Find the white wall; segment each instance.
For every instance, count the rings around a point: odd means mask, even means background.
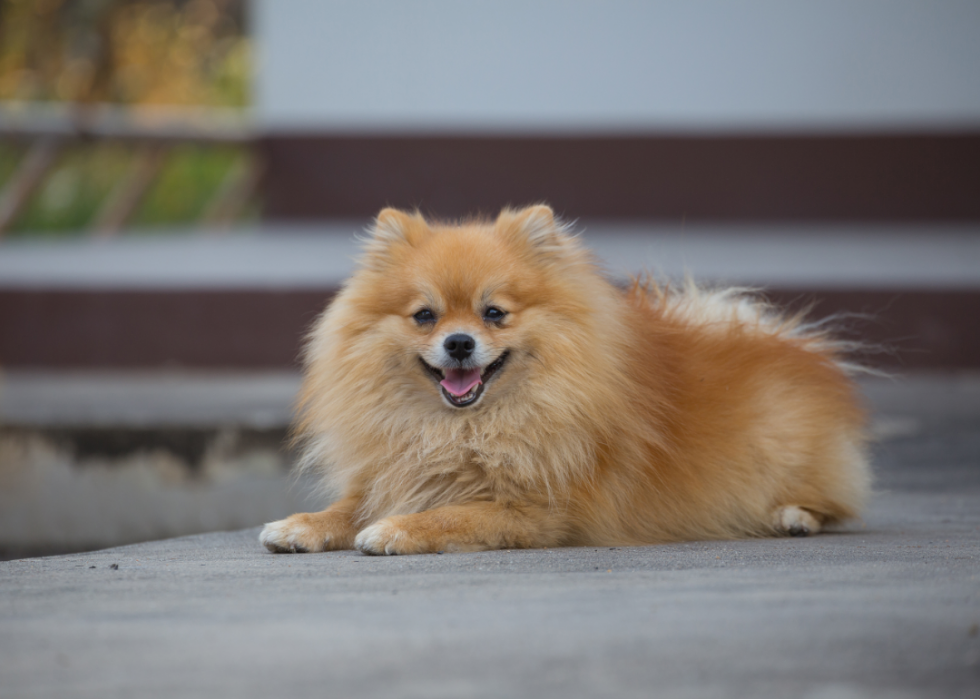
[[[258,56],[256,117],[264,127],[347,131],[511,131],[818,130],[980,128],[980,1],[976,0],[494,0],[253,0]]]

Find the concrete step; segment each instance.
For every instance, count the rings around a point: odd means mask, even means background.
[[[287,441],[293,403],[300,379],[296,372],[207,373],[199,372],[40,372],[8,370],[0,375],[0,556],[9,557],[76,551],[192,533],[252,526],[326,504],[314,478],[295,479],[290,472],[296,458]],[[865,378],[860,383],[873,415],[872,432],[881,443],[939,435],[949,430],[980,429],[980,373],[918,374],[893,379]]]
[[[291,476],[294,456],[288,442],[288,428],[299,377],[290,371],[249,374],[155,373],[44,373],[7,371],[0,378],[0,557],[62,553],[207,531],[235,529],[277,519],[297,511],[321,508],[325,501],[315,495],[316,482]]]

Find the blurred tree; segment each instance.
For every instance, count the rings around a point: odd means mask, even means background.
[[[245,106],[248,102],[250,43],[245,31],[244,1],[240,0],[0,0],[0,100],[32,101],[99,102],[151,105]]]
[[[249,102],[251,44],[246,30],[246,0],[0,0],[0,102],[48,102],[153,106],[246,107]],[[79,231],[89,224],[135,157],[134,148],[112,143],[79,143],[65,150],[37,193],[32,197],[12,227],[12,232]],[[174,149],[134,218],[135,225],[181,225],[196,220],[226,177],[247,157],[242,148],[198,145]],[[24,144],[0,142],[0,188],[8,180],[24,153]]]

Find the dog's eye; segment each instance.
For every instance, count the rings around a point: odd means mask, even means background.
[[[432,311],[429,309],[423,309],[415,313],[413,317],[415,321],[421,324],[435,322],[436,318]]]
[[[506,312],[496,307],[490,306],[484,312],[484,319],[489,321],[498,322],[506,316]]]

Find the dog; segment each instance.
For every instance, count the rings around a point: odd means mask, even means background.
[[[316,552],[352,548],[378,555],[568,546],[626,546],[695,540],[817,534],[824,526],[858,516],[870,488],[864,413],[839,343],[822,328],[782,314],[751,294],[737,289],[703,289],[690,282],[676,287],[636,279],[627,289],[608,280],[593,257],[545,205],[503,210],[495,220],[446,225],[394,209],[379,212],[357,269],[313,328],[305,350],[305,377],[299,398],[297,434],[302,444],[301,468],[318,470],[337,500],[323,512],[298,514],[264,526],[259,539],[272,552]]]

